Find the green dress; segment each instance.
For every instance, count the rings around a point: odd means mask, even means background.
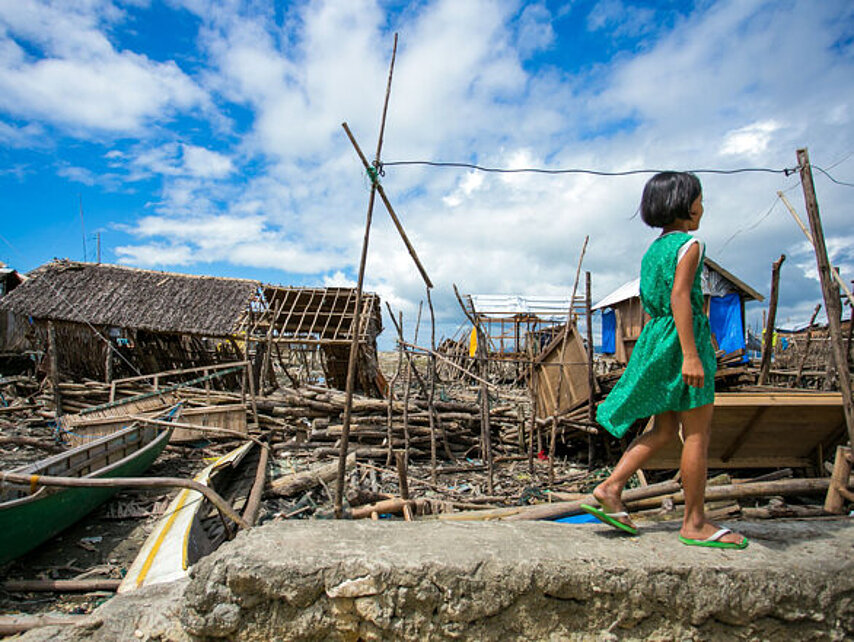
[[[703,310],[703,298],[701,286],[702,260],[701,256],[690,294],[695,340],[704,371],[704,388],[697,388],[686,385],[682,378],[682,352],[671,308],[671,295],[680,247],[693,238],[688,233],[672,232],[659,237],[651,244],[643,258],[641,268],[640,291],[643,307],[652,318],[644,327],[633,350],[626,370],[614,388],[599,406],[597,413],[597,421],[616,437],[622,437],[635,420],[669,411],[682,411],[713,403],[716,362],[708,319]]]

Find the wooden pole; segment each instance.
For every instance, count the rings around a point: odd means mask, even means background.
[[[573,320],[575,298],[578,286],[582,264],[589,238],[589,234],[584,240],[579,258],[572,292],[567,312],[566,323],[563,330],[563,336],[559,363],[560,363],[556,396],[555,401],[555,406],[553,410],[553,416],[557,416],[560,412],[560,407],[562,390],[565,377],[565,363],[570,325]],[[553,420],[550,438],[549,451],[549,483],[554,483],[554,461],[556,445],[556,436],[557,422]]]
[[[765,385],[770,366],[773,349],[773,337],[775,332],[776,316],[778,297],[780,270],[782,264],[786,258],[784,254],[772,264],[772,272],[771,289],[769,297],[769,304],[763,347],[758,385]]]
[[[815,322],[817,315],[822,305],[819,302],[816,306],[808,324],[804,346],[794,383],[795,387],[800,386],[802,381],[802,374],[807,360],[812,337],[812,328]]]
[[[830,513],[839,514],[844,513],[845,500],[854,501],[851,494],[847,489],[848,483],[852,468],[852,450],[850,447],[838,446],[836,452],[835,460],[830,483],[827,493],[824,506],[824,510]]]
[[[592,320],[592,299],[591,276],[590,271],[585,271],[585,310],[587,334],[588,380],[589,393],[588,400],[588,421],[591,425],[596,423],[596,408],[595,404],[596,388],[596,381],[594,367],[594,354]],[[595,454],[595,443],[592,436],[588,434],[588,469],[592,470]]]
[[[389,384],[389,389],[387,411],[387,452],[386,465],[390,466],[394,457],[393,452],[393,437],[394,389],[397,380],[400,375],[403,363],[403,355],[404,347],[402,341],[402,331],[398,333],[399,337],[398,348],[398,361],[396,370]],[[386,301],[391,320],[394,322],[394,314]],[[402,312],[399,312],[399,322],[396,327],[402,328]]]
[[[437,484],[437,454],[436,431],[435,400],[436,376],[436,360],[432,353],[429,357],[430,371],[430,390],[428,398],[428,406],[430,433],[431,477],[431,482]],[[432,301],[430,288],[426,288],[426,296],[430,313],[431,327],[431,351],[435,352],[435,315]]]
[[[409,499],[409,494],[407,470],[407,459],[404,453],[398,452],[395,453],[397,473],[398,473],[400,495],[402,499],[407,500]]]
[[[371,183],[357,282],[354,312],[351,328],[351,340],[345,390],[345,404],[334,503],[334,515],[339,519],[343,517],[343,503],[346,462],[349,446],[349,438],[356,365],[361,329],[361,305],[365,270],[373,211],[378,182],[375,178]],[[377,165],[380,159],[397,46],[398,37],[395,33],[393,47],[375,158]],[[345,122],[342,126],[362,158],[362,153]]]
[[[259,459],[253,484],[242,515],[243,519],[251,526],[255,526],[260,510],[261,501],[266,484],[266,476],[269,457],[269,448],[261,448],[259,454]]]
[[[841,328],[841,307],[838,288],[833,284],[832,274],[826,248],[825,241],[811,170],[808,152],[805,148],[797,151],[798,160],[807,213],[809,218],[818,268],[824,299],[826,315],[828,319],[831,348],[831,353],[836,366],[843,400],[843,408],[850,444],[854,446],[854,403],[852,399],[851,379],[843,343]]]
[[[67,580],[10,580],[3,583],[0,587],[4,592],[51,592],[62,593],[104,591],[116,592],[122,580],[105,578],[97,579]]]
[[[487,465],[487,482],[488,494],[493,495],[494,462],[492,456],[489,410],[489,392],[485,377],[487,373],[487,337],[476,317],[474,310],[470,312],[466,308],[455,284],[453,284],[454,293],[464,313],[475,328],[477,339],[477,357],[480,364],[480,372],[481,376],[480,383],[481,427],[481,455]]]
[[[61,394],[59,387],[59,367],[58,348],[55,327],[52,321],[48,321],[48,344],[51,385],[53,389],[53,393],[55,408],[55,417],[59,418],[63,415]]]

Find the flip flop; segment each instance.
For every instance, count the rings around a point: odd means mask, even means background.
[[[683,545],[727,549],[743,549],[747,547],[749,542],[745,536],[740,543],[732,542],[725,542],[719,541],[723,536],[733,532],[728,528],[721,528],[711,536],[705,539],[693,539],[684,537],[680,534],[679,540]]]
[[[581,504],[580,508],[596,518],[603,523],[633,535],[638,535],[637,529],[627,524],[621,522],[615,518],[628,517],[628,513],[623,511],[612,513],[607,513],[600,509],[586,504]]]

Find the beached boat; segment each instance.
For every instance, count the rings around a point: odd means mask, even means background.
[[[196,491],[183,488],[171,502],[155,528],[150,534],[121,583],[118,592],[128,592],[144,586],[173,581],[186,576],[190,566],[217,548],[227,537],[223,521],[205,498]],[[248,441],[213,462],[195,476],[194,480],[212,488],[238,510],[243,507],[250,492],[258,465],[260,450],[254,441]]]
[[[119,490],[119,488],[48,487],[40,486],[33,488],[7,483],[0,485],[0,564],[10,561],[28,552],[76,522],[96,508]],[[8,472],[20,475],[36,475],[70,477],[108,478],[137,476],[146,471],[163,450],[170,439],[172,428],[134,424],[86,444]]]

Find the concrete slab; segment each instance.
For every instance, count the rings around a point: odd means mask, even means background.
[[[508,640],[772,639],[839,640],[854,637],[854,523],[849,519],[742,521],[734,525],[752,540],[748,550],[732,551],[686,547],[677,542],[678,524],[648,525],[638,537],[625,536],[604,526],[529,522],[496,523],[299,521],[273,523],[245,532],[197,565],[187,583],[118,596],[101,607],[87,627],[34,631],[25,640],[202,639],[266,640],[449,639]]]

